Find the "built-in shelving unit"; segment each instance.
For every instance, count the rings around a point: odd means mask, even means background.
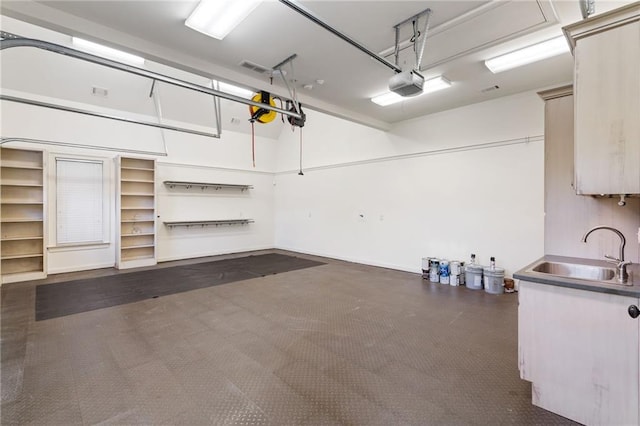
[[[199,188],[203,190],[209,188],[217,190],[224,189],[238,189],[242,191],[254,188],[250,185],[231,184],[200,182],[176,181],[164,181],[163,183],[170,188],[181,187],[188,189],[195,188]]]
[[[156,211],[155,183],[156,165],[155,160],[125,157],[118,157],[118,215],[119,229],[116,266],[120,269],[143,266],[156,265]]]
[[[255,221],[251,219],[228,219],[226,220],[216,220],[182,221],[167,221],[163,222],[165,226],[170,228],[177,227],[185,227],[198,226],[202,227],[211,226],[234,225],[244,225],[249,224]]]
[[[2,283],[8,283],[42,278],[46,277],[46,258],[44,229],[45,217],[44,202],[45,198],[44,183],[44,156],[42,151],[37,151],[18,149],[0,148],[0,196],[1,202],[0,225],[0,235],[1,241],[0,256],[2,276]]]

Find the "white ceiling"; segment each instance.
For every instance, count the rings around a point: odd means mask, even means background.
[[[381,107],[370,102],[369,97],[385,92],[392,70],[373,60],[359,50],[275,0],[264,2],[222,41],[207,37],[184,26],[184,21],[199,2],[193,0],[171,1],[23,1],[2,0],[2,14],[67,34],[79,36],[139,54],[157,62],[256,89],[264,89],[289,97],[281,80],[274,79],[272,86],[268,77],[238,66],[241,61],[247,60],[270,68],[295,52],[294,71],[288,70],[287,78],[294,78],[300,99],[307,107],[326,112],[380,128],[387,128],[392,123],[431,113],[514,93],[565,83],[572,80],[572,57],[567,54],[494,75],[483,64],[483,60],[514,49],[561,34],[561,26],[580,19],[578,0],[456,1],[304,1],[300,2],[328,24],[375,52],[384,51],[394,45],[393,25],[429,7],[433,12],[422,68],[426,78],[442,74],[452,82],[452,88],[418,97],[387,107]],[[407,48],[401,55],[401,66],[413,67],[413,52]],[[627,2],[597,2],[597,13],[608,10]],[[407,39],[409,30],[407,26],[400,39]],[[312,90],[301,87],[312,83]],[[320,79],[325,81],[321,86],[315,82]],[[482,91],[498,85],[496,90]]]

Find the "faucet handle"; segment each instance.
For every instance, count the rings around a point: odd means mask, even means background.
[[[633,263],[634,262],[621,260],[614,257],[613,256],[605,255],[605,258],[608,258],[607,262],[615,264],[617,268],[625,268],[629,265]]]
[[[610,264],[611,263],[620,264],[621,262],[625,262],[621,259],[619,259],[613,256],[608,255],[604,255],[604,256]]]

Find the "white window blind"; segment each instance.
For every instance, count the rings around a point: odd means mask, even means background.
[[[103,216],[103,161],[80,160],[56,158],[56,204],[57,244],[103,242],[104,237]]]

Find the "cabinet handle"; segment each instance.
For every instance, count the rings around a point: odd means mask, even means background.
[[[637,319],[639,315],[640,317],[640,309],[635,305],[630,305],[628,309],[628,312],[631,317],[635,319],[636,317]]]

